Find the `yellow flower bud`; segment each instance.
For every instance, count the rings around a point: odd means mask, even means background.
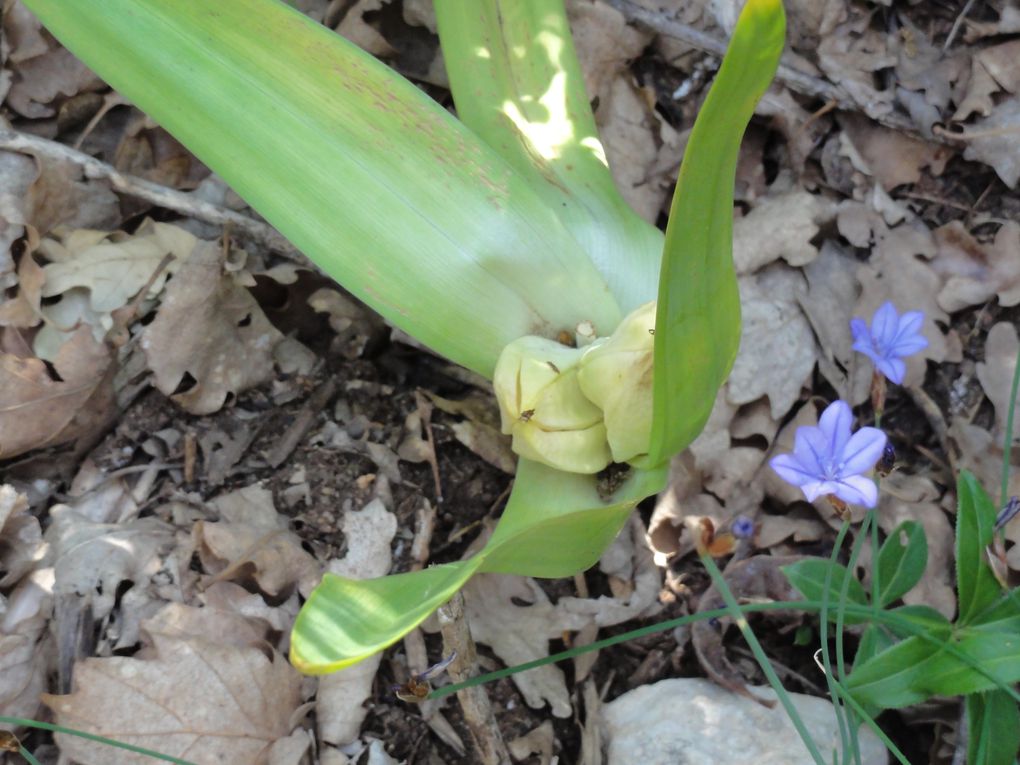
[[[609,445],[614,462],[627,462],[639,467],[644,467],[650,444],[653,402],[653,361],[656,302],[652,301],[641,306],[626,317],[611,336],[600,339],[583,350],[578,373],[579,385],[584,395],[602,410]]]
[[[502,431],[513,436],[512,447],[519,455],[564,471],[589,474],[599,472],[609,464],[610,456],[601,410],[585,397],[578,383],[577,368],[583,351],[541,337],[527,336],[518,339],[505,348],[497,364],[493,382],[501,414]]]

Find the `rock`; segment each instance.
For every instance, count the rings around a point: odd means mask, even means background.
[[[652,685],[640,687],[605,705],[603,715],[608,741],[608,765],[675,765],[679,763],[715,765],[810,765],[814,762],[781,705],[772,710],[701,679],[682,678],[664,680]],[[790,693],[794,703],[824,758],[840,748],[839,732],[832,704],[827,700],[802,694]],[[862,765],[887,765],[886,749],[870,730],[862,726],[859,733]],[[751,692],[762,698],[775,699],[775,693],[769,688],[750,687]]]

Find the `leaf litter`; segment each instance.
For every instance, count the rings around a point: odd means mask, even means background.
[[[325,568],[356,576],[380,575],[406,566],[414,507],[434,489],[430,454],[447,495],[431,550],[436,559],[454,559],[498,505],[514,460],[493,426],[489,393],[393,335],[362,306],[315,275],[278,263],[254,243],[217,240],[220,230],[196,221],[133,223],[151,208],[84,176],[75,166],[2,151],[0,205],[0,453],[10,485],[0,489],[0,656],[0,711],[38,716],[43,697],[59,717],[157,748],[234,761],[298,762],[316,742],[323,762],[410,756],[418,719],[379,694],[389,664],[373,662],[345,679],[303,686],[283,661],[287,634],[301,597]],[[839,87],[852,107],[825,113],[824,104],[781,82],[766,98],[746,138],[739,165],[735,251],[746,318],[740,356],[703,435],[675,462],[670,489],[657,502],[647,531],[636,518],[594,571],[572,586],[480,576],[466,590],[476,638],[502,664],[548,655],[554,641],[591,639],[599,631],[686,613],[709,600],[693,560],[688,522],[707,517],[720,529],[741,513],[756,520],[749,552],[772,563],[831,545],[834,522],[826,506],[810,506],[766,468],[768,455],[789,449],[797,426],[815,424],[820,401],[843,395],[867,418],[869,369],[851,349],[847,323],[892,298],[902,310],[925,310],[926,354],[910,362],[904,390],[892,394],[887,427],[900,455],[878,515],[885,534],[907,519],[922,523],[930,545],[926,575],[904,599],[952,614],[952,482],[946,468],[971,467],[988,489],[998,486],[1020,298],[1016,141],[1018,66],[1015,9],[1001,1],[961,18],[959,33],[945,46],[954,18],[920,7],[883,9],[859,0],[788,4],[793,63]],[[614,7],[585,1],[568,3],[576,43],[612,169],[621,191],[647,220],[661,220],[694,112],[717,62],[689,45],[632,23]],[[174,142],[70,59],[16,1],[3,17],[6,49],[0,81],[15,127],[80,145],[122,169],[244,209]],[[518,752],[577,754],[583,742],[560,722],[586,708],[585,756],[590,758],[601,708],[591,696],[593,678],[617,696],[637,669],[646,683],[691,667],[683,635],[600,652],[580,693],[560,668],[517,676],[492,694]],[[430,13],[417,2],[363,2],[342,11],[311,0],[302,9],[432,85],[445,83]],[[276,469],[267,422],[285,423],[328,372],[343,381]],[[721,38],[737,5],[717,1],[668,9],[678,20]],[[735,687],[758,679],[717,634],[706,671]],[[39,479],[63,447],[78,470],[77,487],[58,497],[60,478]],[[84,762],[129,761],[69,739],[57,740],[64,754]],[[209,688],[231,696],[217,726],[203,726],[192,717],[212,698]],[[416,387],[434,404],[429,442],[414,396]],[[56,688],[49,679],[63,663],[74,668],[75,688]],[[1012,523],[1008,564],[1020,571],[1020,524]],[[321,709],[317,721],[302,720],[301,706],[313,691]],[[932,433],[922,396],[939,411],[945,433]],[[445,744],[428,739],[429,755],[454,762]],[[430,41],[414,67],[407,52],[423,38]],[[99,639],[82,642],[79,627],[90,619]],[[246,749],[223,750],[224,736],[235,735]],[[130,703],[139,687],[157,704]],[[254,704],[269,683],[277,697]],[[177,734],[152,733],[168,722]]]

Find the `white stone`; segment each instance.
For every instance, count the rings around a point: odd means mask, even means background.
[[[681,678],[665,680],[633,690],[604,706],[603,715],[608,742],[608,765],[747,765],[813,765],[812,758],[780,703],[773,710],[702,679]],[[823,756],[829,761],[832,752],[841,750],[839,732],[832,704],[828,700],[791,692],[793,701]],[[886,749],[872,732],[862,725],[859,735],[862,765],[888,765]],[[751,692],[762,698],[776,699],[772,689],[750,687]]]

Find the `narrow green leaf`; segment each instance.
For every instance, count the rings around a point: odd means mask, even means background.
[[[967,695],[965,699],[968,734],[968,753],[966,762],[970,765],[1014,765],[1020,747],[1020,711],[1015,700],[1001,690]]]
[[[664,461],[690,444],[707,422],[717,391],[732,367],[740,339],[740,307],[732,256],[732,225],[735,170],[741,138],[757,102],[772,80],[784,45],[785,21],[781,0],[748,0],[741,14],[718,75],[697,118],[685,151],[667,228],[665,248],[659,282],[655,344],[654,407],[651,453],[651,464]]]
[[[521,459],[515,484],[503,516],[486,546],[472,558],[456,563],[430,567],[420,571],[367,580],[352,580],[327,574],[300,611],[292,635],[291,662],[304,673],[317,674],[332,672],[355,663],[399,640],[456,592],[474,572],[510,573],[543,577],[566,577],[592,566],[617,533],[637,502],[663,488],[666,470],[636,471],[607,499],[600,498],[596,477],[564,473]]]
[[[832,564],[829,560],[818,558],[809,558],[781,568],[783,572],[791,583],[806,600],[817,601],[828,600],[832,605],[829,614],[829,621],[835,621],[837,617],[837,607],[841,594],[844,580],[848,575],[846,567],[839,564]],[[848,584],[847,595],[849,602],[861,605],[867,605],[868,601],[864,588],[858,580],[851,575]],[[844,614],[845,624],[858,624],[867,620],[863,617]],[[825,593],[825,579],[830,566],[832,570],[829,591]]]
[[[444,59],[459,118],[526,177],[573,234],[606,279],[624,314],[654,298],[663,242],[662,233],[638,217],[622,199],[609,172],[589,104],[562,0],[436,0],[435,7]],[[609,334],[614,327],[599,327],[600,334]]]
[[[906,620],[916,628],[920,628],[932,634],[944,633],[948,634],[952,627],[950,621],[943,615],[932,607],[921,605],[903,605],[888,612],[902,619]],[[906,637],[917,633],[909,631],[898,623],[889,623],[887,628],[899,637]]]
[[[956,565],[959,615],[956,623],[962,625],[970,624],[974,617],[998,600],[1002,591],[986,560],[986,548],[992,540],[994,523],[997,513],[996,508],[974,475],[965,469],[959,475],[957,485],[958,502],[956,536]]]
[[[600,327],[614,327],[621,317],[617,304],[587,255],[526,178],[409,82],[327,29],[276,0],[29,0],[26,4],[70,50],[180,140],[325,271],[398,326],[460,364],[490,376],[502,347],[524,334],[555,335],[587,318]]]
[[[879,605],[884,607],[901,597],[916,585],[923,575],[927,562],[928,552],[926,538],[923,527],[914,521],[905,521],[892,531],[881,547],[878,558],[879,580],[881,584],[881,591],[879,595]]]

